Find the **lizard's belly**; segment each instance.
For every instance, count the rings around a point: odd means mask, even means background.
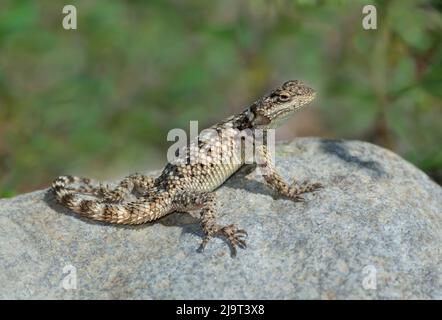
[[[198,186],[195,186],[195,190],[203,192],[209,192],[214,190],[220,186],[233,174],[241,167],[241,164],[229,163],[231,164],[218,164],[208,165],[206,174],[202,175],[199,180]]]

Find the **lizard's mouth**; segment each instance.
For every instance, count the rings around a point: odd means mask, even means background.
[[[292,108],[285,108],[277,111],[271,115],[269,117],[270,121],[269,122],[268,128],[275,128],[279,126],[288,119],[289,119],[296,109]]]
[[[301,103],[293,105],[289,105],[286,107],[282,108],[271,114],[270,118],[271,118],[273,123],[274,122],[279,124],[283,122],[292,116],[296,111],[309,103],[314,99],[314,95],[310,97],[301,102]]]
[[[295,109],[291,108],[287,108],[279,110],[272,115],[273,118],[275,119],[279,118],[283,118],[287,116],[295,111]]]
[[[308,103],[308,102],[297,105],[288,105],[283,107],[285,108],[281,108],[273,113],[272,112],[271,118],[274,119],[284,119],[289,117],[299,109],[305,104]]]

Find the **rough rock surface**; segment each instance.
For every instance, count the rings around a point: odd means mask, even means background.
[[[219,218],[222,223],[235,223],[249,232],[248,249],[239,251],[237,258],[231,258],[229,248],[221,238],[210,242],[204,253],[196,253],[202,234],[196,219],[187,214],[174,213],[152,224],[135,227],[112,226],[80,219],[55,203],[51,192],[43,190],[0,201],[0,298],[123,299],[202,299],[268,299],[320,299],[423,298],[442,299],[442,189],[418,169],[391,152],[367,143],[355,141],[338,141],[304,138],[277,147],[276,165],[285,178],[317,181],[326,185],[323,190],[307,195],[305,203],[295,203],[289,200],[275,198],[256,172],[248,173],[246,167],[219,189]],[[72,288],[75,275],[76,289]]]

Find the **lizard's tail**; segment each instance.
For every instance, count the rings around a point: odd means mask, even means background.
[[[148,203],[145,199],[126,203],[110,203],[106,202],[101,199],[84,199],[79,194],[86,193],[97,195],[96,189],[91,186],[91,180],[89,179],[71,176],[61,176],[53,181],[52,186],[55,196],[59,203],[67,207],[80,215],[94,220],[117,224],[142,224],[159,218],[167,213],[167,199],[150,199]],[[74,183],[81,184],[76,188],[69,186]],[[161,206],[157,205],[162,202]]]

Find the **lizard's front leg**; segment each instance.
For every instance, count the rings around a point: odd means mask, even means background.
[[[237,251],[235,247],[246,248],[246,243],[243,238],[248,234],[245,230],[239,229],[233,224],[222,226],[218,224],[217,225],[215,212],[216,206],[216,196],[214,192],[182,192],[175,197],[174,201],[175,207],[177,211],[190,211],[198,209],[201,209],[201,225],[204,232],[205,236],[200,246],[199,251],[203,251],[210,239],[215,236],[222,236],[229,242],[232,252],[232,256],[236,256]]]
[[[299,184],[295,182],[290,185],[285,182],[281,175],[277,172],[267,148],[264,144],[258,147],[257,153],[258,159],[257,164],[260,169],[267,184],[280,195],[285,196],[294,200],[295,201],[305,201],[300,195],[304,193],[311,192],[323,187],[320,183],[314,183],[304,182]]]

